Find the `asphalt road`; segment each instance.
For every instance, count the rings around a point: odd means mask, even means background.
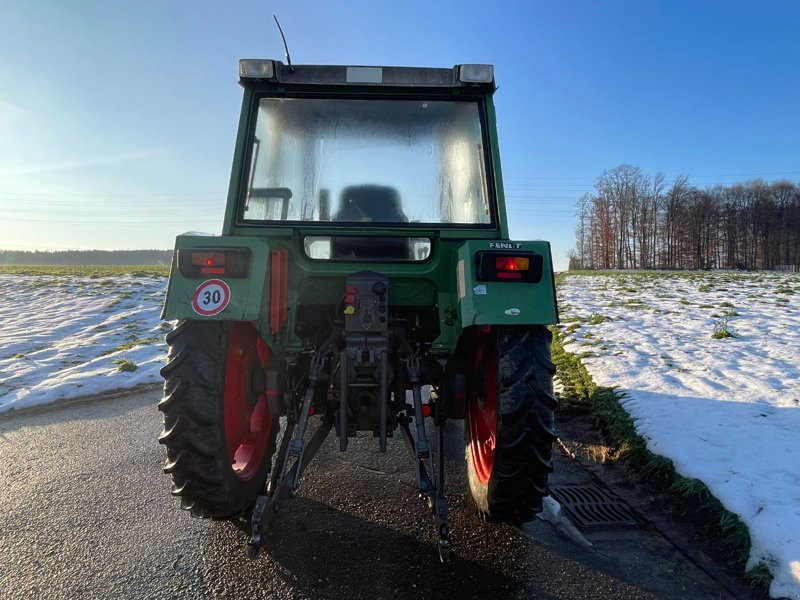
[[[345,454],[339,454],[332,437],[308,470],[297,496],[284,505],[266,539],[266,548],[256,560],[246,558],[246,535],[231,523],[192,519],[170,495],[168,477],[161,472],[163,450],[156,441],[161,425],[155,406],[161,393],[152,391],[114,399],[53,408],[0,419],[0,597],[5,599],[62,598],[526,598],[559,599],[743,598],[688,561],[675,545],[649,529],[612,531],[588,536],[594,546],[584,548],[541,519],[521,528],[483,523],[475,513],[465,482],[461,432],[455,424],[448,432],[452,537],[456,555],[448,565],[438,563],[433,521],[415,494],[412,466],[399,438],[390,441],[389,453],[381,455],[373,438],[358,439]],[[578,465],[562,457],[553,481],[580,481],[587,476]]]

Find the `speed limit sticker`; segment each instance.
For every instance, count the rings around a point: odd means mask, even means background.
[[[199,285],[194,294],[192,300],[192,306],[195,312],[203,316],[211,316],[219,313],[226,308],[230,300],[231,296],[230,288],[224,281],[216,279],[212,279],[203,282]]]

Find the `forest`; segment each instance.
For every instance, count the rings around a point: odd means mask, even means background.
[[[599,176],[594,185],[594,191],[583,195],[577,205],[576,247],[570,255],[570,269],[736,269],[797,270],[800,263],[800,185],[790,181],[767,182],[760,180],[703,188],[690,184],[687,177],[681,176],[670,182],[660,173],[649,176],[633,165],[621,165]]]

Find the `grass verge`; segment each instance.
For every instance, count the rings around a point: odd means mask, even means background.
[[[720,536],[726,557],[735,568],[743,572],[749,555],[751,543],[749,532],[746,526],[736,514],[727,510],[701,480],[684,477],[677,473],[671,460],[653,453],[647,449],[645,440],[636,432],[634,420],[619,402],[625,396],[616,389],[596,385],[588,371],[581,361],[581,357],[564,349],[564,332],[557,327],[552,327],[553,334],[552,355],[563,390],[559,410],[574,410],[590,413],[607,439],[616,446],[615,455],[643,475],[645,479],[659,491],[667,493],[674,503],[706,525],[706,533]],[[751,585],[768,587],[772,578],[767,566],[762,563],[744,573],[744,577]],[[558,277],[557,284],[564,278]]]

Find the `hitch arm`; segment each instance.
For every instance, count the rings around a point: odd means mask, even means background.
[[[289,497],[293,488],[293,482],[298,481],[304,471],[313,459],[332,428],[333,420],[326,418],[309,441],[301,458],[295,462],[280,480],[275,488],[266,495],[258,495],[251,517],[251,534],[248,543],[248,549],[250,556],[254,558],[257,554],[262,541],[261,536],[281,503]],[[281,444],[281,448],[284,453],[288,453],[288,445]],[[285,463],[289,456],[283,458]]]

